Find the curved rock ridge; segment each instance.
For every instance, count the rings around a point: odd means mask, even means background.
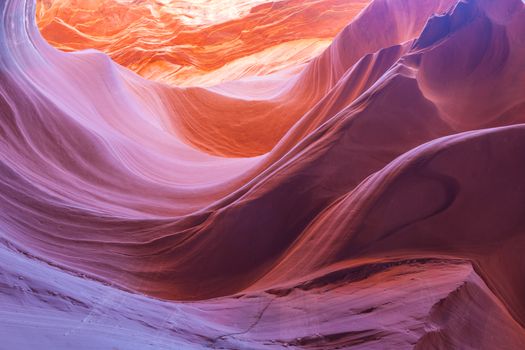
[[[75,23],[84,23],[95,14],[34,0],[7,0],[0,3],[0,262],[0,333],[11,350],[45,345],[49,348],[179,349],[184,348],[269,349],[287,348],[306,349],[522,349],[525,345],[525,260],[521,254],[525,243],[525,164],[525,4],[520,0],[374,0],[338,33],[327,49],[301,66],[291,58],[292,71],[269,74],[268,61],[258,77],[235,79],[208,86],[182,87],[149,80],[114,62],[113,50],[62,52],[46,42],[36,23],[35,12],[65,14]],[[242,22],[247,35],[259,35],[248,19],[264,10],[270,31],[290,12],[290,35],[306,36],[292,24],[307,23],[294,17],[312,6],[335,6],[333,1],[288,1],[254,6],[235,0],[237,13],[213,11],[215,17],[180,1],[169,16],[198,32],[212,29],[227,50],[236,50],[222,25]],[[131,22],[167,17],[154,8],[115,0],[107,12],[119,14],[117,6],[133,6]],[[78,38],[62,36],[78,48],[91,44]],[[82,4],[98,8],[103,1]],[[234,71],[234,66],[211,69]],[[95,21],[87,32],[101,27]],[[132,42],[140,36],[126,35]]]

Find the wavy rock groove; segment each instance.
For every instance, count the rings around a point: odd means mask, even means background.
[[[525,162],[525,4],[520,0],[339,0],[229,1],[4,0],[0,5],[0,348],[13,349],[514,349],[525,349]]]

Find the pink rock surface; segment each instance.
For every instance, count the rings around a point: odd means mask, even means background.
[[[0,326],[1,349],[190,349],[194,348],[259,349],[287,348],[322,349],[525,349],[525,257],[525,184],[525,4],[520,0],[446,0],[374,0],[338,34],[326,50],[297,71],[230,81],[207,87],[183,87],[147,80],[113,61],[105,54],[94,50],[64,53],[46,43],[35,22],[35,0],[6,0],[0,3]]]

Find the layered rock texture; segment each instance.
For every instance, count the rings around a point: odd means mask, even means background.
[[[525,349],[525,340],[525,90],[525,4],[520,0],[481,0],[263,1],[231,1],[3,0],[0,7],[0,348],[19,349]]]

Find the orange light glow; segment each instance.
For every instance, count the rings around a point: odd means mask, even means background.
[[[113,60],[147,78],[179,85],[209,85],[223,81],[249,76],[264,75],[299,65],[310,60],[327,47],[335,36],[370,0],[287,0],[279,2],[271,2],[263,0],[221,0],[203,1],[147,0],[143,1],[117,0],[38,0],[37,5],[37,21],[42,34],[52,45],[64,51],[74,51],[92,48],[107,53]]]

